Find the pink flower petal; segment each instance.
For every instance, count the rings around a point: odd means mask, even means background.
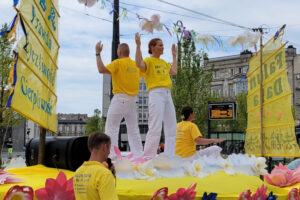
[[[61,187],[62,186],[67,182],[67,178],[65,174],[61,171],[60,171],[56,179],[57,185],[58,183]]]
[[[48,194],[45,188],[42,188],[35,191],[35,196],[40,200],[51,200],[48,198]]]
[[[166,187],[164,187],[159,189],[152,195],[151,200],[153,200],[157,197],[160,197],[161,200],[167,200],[168,198],[167,193],[168,195],[168,188]]]
[[[130,159],[133,157],[133,153],[130,153],[130,154],[125,157],[125,158]]]
[[[9,189],[4,198],[4,200],[17,199],[22,198],[22,200],[33,200],[33,189],[31,187],[27,186],[22,186],[16,185],[14,186],[13,186]]]
[[[12,183],[22,182],[25,180],[23,179],[12,177],[7,177],[5,183],[5,184]]]
[[[118,159],[122,159],[121,153],[118,147],[116,146],[114,146],[114,150]]]

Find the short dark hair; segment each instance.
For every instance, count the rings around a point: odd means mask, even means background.
[[[111,140],[109,136],[103,133],[99,132],[93,132],[93,134],[92,132],[88,138],[88,148],[91,153],[92,149],[96,149],[100,147],[103,144],[110,144],[111,142]]]
[[[151,47],[157,46],[156,45],[158,41],[163,41],[159,38],[154,38],[150,40],[148,46],[148,53],[151,54],[152,54]]]
[[[184,106],[181,112],[182,117],[183,115],[183,120],[186,121],[193,112],[193,108],[189,106],[186,106],[185,108]]]
[[[118,47],[119,49],[122,53],[123,55],[129,57],[130,52],[128,44],[124,43],[121,43],[121,45],[120,43]]]

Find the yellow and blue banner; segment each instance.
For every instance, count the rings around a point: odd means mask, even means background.
[[[59,18],[58,7],[58,0],[22,0],[17,10],[20,17],[21,24],[24,32],[25,33],[18,43],[17,48],[17,53],[16,58],[10,73],[9,82],[12,87],[7,105],[27,118],[35,122],[44,128],[57,133],[57,123],[56,104],[57,100],[56,91],[56,84],[57,60],[59,48],[58,37],[59,30],[58,23]]]
[[[263,146],[264,150],[264,156],[273,157],[300,157],[300,151],[296,140],[295,131],[295,124],[292,113],[291,106],[291,100],[292,94],[288,80],[284,43],[279,39],[274,40],[274,36],[264,45],[262,61],[263,81],[263,138],[264,142]],[[261,121],[260,98],[260,82],[261,78],[260,69],[260,51],[258,54],[251,59],[249,63],[249,71],[247,75],[248,79],[248,86],[247,107],[248,117],[245,146],[246,153],[261,156]]]

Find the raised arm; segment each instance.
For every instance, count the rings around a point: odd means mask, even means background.
[[[96,51],[96,57],[98,72],[104,74],[111,74],[109,70],[108,71],[102,61],[101,57],[101,53],[103,48],[103,45],[101,41],[99,41],[96,45],[95,49]]]
[[[135,35],[136,47],[136,51],[135,60],[136,64],[142,71],[146,71],[147,67],[144,61],[143,60],[141,51],[140,46],[141,48],[141,42],[139,33],[136,33]]]
[[[176,75],[177,73],[177,47],[174,43],[172,46],[172,59],[173,57],[172,62],[172,66],[169,73],[171,75]]]
[[[219,139],[208,139],[200,137],[197,137],[195,140],[195,142],[199,145],[205,145],[215,143],[220,143],[226,140],[226,139],[221,138]]]

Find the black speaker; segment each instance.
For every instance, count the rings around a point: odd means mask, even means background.
[[[46,137],[45,149],[45,156],[43,164],[48,167],[52,167],[74,171],[85,161],[89,160],[90,154],[87,144],[88,136],[78,137],[65,137],[59,136],[61,137]],[[26,154],[25,152],[26,162],[27,166],[30,166],[38,164],[38,156],[39,142],[39,138],[32,138],[26,145]]]

